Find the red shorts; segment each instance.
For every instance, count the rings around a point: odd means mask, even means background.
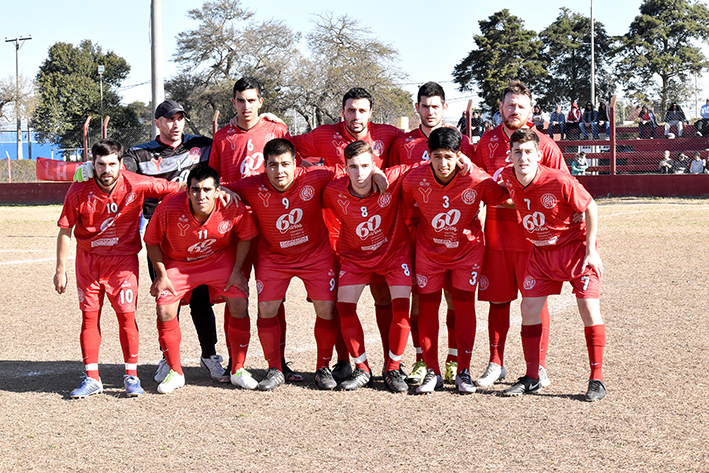
[[[410,254],[408,245],[404,245],[397,253],[390,258],[388,264],[384,267],[378,268],[374,270],[363,268],[353,261],[341,259],[341,269],[339,273],[339,277],[338,286],[344,286],[366,284],[380,284],[384,282],[389,286],[411,286],[412,282],[412,270],[409,255]]]
[[[594,271],[588,267],[582,271],[581,266],[585,257],[587,243],[583,240],[577,240],[565,244],[558,248],[540,250],[536,246],[532,251],[529,258],[526,275],[523,284],[527,297],[541,297],[551,295],[560,294],[564,281],[569,281],[577,298],[584,299],[595,299],[600,298],[601,286],[601,281]]]
[[[296,276],[303,281],[309,299],[319,301],[334,301],[336,294],[336,281],[332,253],[328,245],[327,250],[319,254],[313,254],[305,261],[298,264],[286,264],[273,262],[265,255],[260,254],[256,268],[256,283],[259,302],[264,302],[284,299],[291,279]]]
[[[524,279],[530,252],[486,248],[483,263],[478,293],[479,300],[499,303],[512,301],[516,299],[519,291],[525,297],[526,291],[521,283]]]
[[[415,269],[416,271],[416,283],[418,287],[418,293],[423,294],[436,292],[447,286],[446,276],[449,275],[451,288],[456,288],[467,291],[475,291],[479,279],[483,256],[484,248],[482,244],[476,249],[465,258],[454,262],[441,263],[430,260],[423,251],[418,251],[416,255]]]
[[[99,311],[103,304],[104,293],[107,296],[112,306],[117,313],[135,312],[137,307],[139,262],[137,255],[128,255],[108,256],[91,254],[77,247],[75,262],[75,266],[77,289],[80,307],[82,311]]]
[[[175,290],[176,295],[165,292],[158,297],[157,305],[168,305],[180,301],[191,290],[202,285],[208,285],[210,297],[212,301],[225,297],[238,298],[246,298],[247,296],[234,286],[230,286],[225,293],[224,288],[234,268],[235,256],[234,251],[226,251],[217,257],[209,257],[190,262],[176,261],[163,256],[167,274]]]

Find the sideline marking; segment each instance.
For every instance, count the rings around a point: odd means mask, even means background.
[[[56,261],[56,258],[44,258],[46,259],[28,260],[9,261],[7,262],[0,262],[0,265],[24,264],[29,263],[43,262],[50,261]],[[73,260],[75,256],[70,256],[66,259],[70,260]]]

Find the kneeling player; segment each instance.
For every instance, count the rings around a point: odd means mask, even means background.
[[[585,334],[591,369],[590,379],[585,398],[589,402],[605,398],[606,391],[602,376],[603,353],[605,344],[605,326],[601,317],[599,300],[603,267],[597,248],[597,207],[595,201],[578,181],[567,173],[540,165],[539,137],[530,129],[519,129],[510,138],[512,166],[504,169],[502,176],[519,213],[528,238],[534,245],[528,262],[524,285],[527,291],[521,306],[522,316],[521,338],[528,372],[511,387],[502,392],[504,396],[513,396],[538,392],[542,387],[539,378],[539,363],[542,329],[540,314],[549,294],[560,294],[564,280],[570,282],[576,295],[578,308],[585,327]],[[585,222],[576,223],[571,220],[574,212],[585,213]]]
[[[211,300],[224,298],[231,314],[226,324],[232,362],[231,383],[246,389],[256,389],[257,383],[243,367],[250,338],[250,325],[248,313],[248,282],[241,269],[250,247],[250,240],[257,235],[256,227],[242,204],[238,203],[225,208],[217,198],[219,186],[219,175],[212,167],[202,166],[191,171],[187,179],[188,191],[171,197],[159,205],[149,223],[144,237],[148,253],[157,274],[150,293],[156,297],[159,341],[171,371],[156,389],[161,393],[169,393],[186,384],[180,358],[181,333],[177,313],[180,302],[189,291],[201,285],[209,286]]]

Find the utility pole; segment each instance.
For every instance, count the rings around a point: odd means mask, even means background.
[[[590,14],[591,30],[591,101],[595,108],[595,101],[596,97],[595,96],[595,32],[594,23],[593,4],[593,0],[591,0]]]
[[[97,68],[100,79],[100,103],[101,119],[101,123],[103,123],[103,118],[104,114],[103,109],[103,94],[102,81],[102,77],[105,71],[105,66],[103,65],[98,65],[98,68]]]
[[[20,95],[19,70],[19,50],[24,43],[24,41],[31,40],[31,36],[26,37],[19,37],[12,39],[5,38],[5,42],[12,42],[15,44],[16,54],[16,95],[15,99],[16,109],[17,131],[17,160],[22,159],[22,147],[21,124]],[[31,137],[27,137],[31,142]]]
[[[152,72],[151,76],[152,88],[152,114],[153,122],[151,125],[152,134],[151,138],[157,137],[157,128],[154,121],[156,107],[165,100],[164,88],[163,65],[162,19],[162,15],[161,0],[151,0],[151,68]]]

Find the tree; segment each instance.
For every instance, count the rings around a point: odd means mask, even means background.
[[[544,53],[549,74],[543,81],[539,91],[537,103],[544,109],[551,109],[557,105],[567,106],[574,101],[584,102],[591,101],[590,69],[591,57],[590,18],[578,13],[573,13],[564,6],[555,21],[538,35],[544,45]],[[613,57],[614,50],[612,38],[608,36],[603,25],[595,20],[594,27],[596,78],[596,96],[603,98],[606,103],[614,90],[614,80],[608,66]]]
[[[640,7],[640,15],[636,16],[631,24],[628,32],[621,38],[622,44],[619,51],[622,58],[618,64],[617,69],[621,81],[631,95],[637,100],[642,101],[655,100],[663,111],[671,101],[681,101],[689,97],[691,90],[689,83],[693,74],[701,74],[702,69],[709,67],[709,62],[698,46],[692,42],[709,40],[709,9],[702,3],[690,0],[644,0]]]
[[[453,70],[454,81],[459,85],[459,91],[472,90],[472,85],[477,85],[481,97],[489,110],[497,110],[500,93],[510,80],[518,79],[526,83],[529,87],[534,88],[547,74],[544,63],[539,54],[543,46],[535,31],[524,29],[522,19],[511,14],[507,8],[493,14],[486,20],[479,21],[481,34],[473,37],[477,49],[472,50]]]
[[[19,82],[20,89],[19,102],[19,108],[22,117],[27,118],[32,116],[36,104],[34,91],[35,87],[34,83],[30,78],[20,75]],[[17,78],[14,76],[8,76],[4,79],[0,80],[0,118],[8,118],[8,113],[6,107],[9,103],[18,104],[17,93]],[[14,118],[17,112],[16,104],[12,113]]]
[[[50,47],[47,58],[42,64],[36,77],[38,92],[38,103],[32,123],[33,128],[37,130],[40,140],[59,144],[62,148],[81,147],[83,137],[83,125],[87,116],[92,116],[91,127],[98,131],[101,126],[101,104],[98,65],[105,65],[103,77],[103,105],[104,115],[111,115],[111,126],[120,128],[138,126],[138,119],[130,109],[121,105],[117,89],[130,72],[130,67],[124,59],[111,51],[104,53],[99,46],[86,39],[77,46],[61,42],[56,43]]]

